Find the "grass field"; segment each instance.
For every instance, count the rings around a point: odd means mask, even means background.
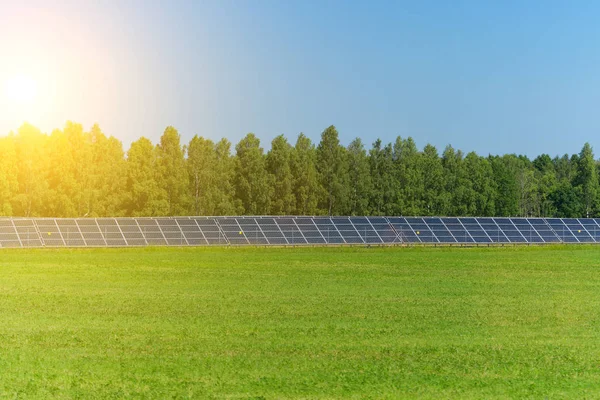
[[[358,398],[600,398],[600,247],[563,247],[471,248],[331,248],[259,249],[255,248],[20,250],[0,251],[0,398]]]

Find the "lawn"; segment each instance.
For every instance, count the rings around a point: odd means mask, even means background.
[[[569,398],[600,397],[600,246],[553,247],[467,248],[162,248],[54,250],[0,250],[0,398],[208,398],[247,399],[326,398]]]

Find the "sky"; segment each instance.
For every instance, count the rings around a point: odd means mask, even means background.
[[[441,153],[446,145],[484,155],[514,153],[534,157],[545,152],[552,155],[578,153],[585,142],[590,142],[600,156],[600,61],[600,3],[591,1],[400,1],[262,0],[168,1],[0,1],[0,83],[35,82],[35,97],[19,102],[6,89],[0,97],[0,134],[6,134],[27,121],[48,132],[70,120],[82,123],[86,129],[97,122],[105,133],[121,140],[127,150],[131,142],[144,135],[156,143],[167,126],[175,126],[186,143],[196,134],[216,140],[226,136],[234,144],[250,131],[257,135],[267,150],[273,137],[284,133],[293,144],[301,131],[318,143],[321,132],[330,125],[336,125],[343,145],[360,136],[368,147],[378,138],[391,143],[398,136],[412,136],[420,148],[431,142]]]

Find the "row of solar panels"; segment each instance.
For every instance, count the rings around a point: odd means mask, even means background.
[[[514,218],[384,217],[247,217],[184,217],[162,218],[104,218],[54,219],[0,218],[0,247],[11,247],[143,246],[152,245],[191,246],[214,245],[294,245],[343,244],[397,244],[410,243],[447,244],[458,243],[471,244],[508,243],[589,243],[600,242],[600,219]]]

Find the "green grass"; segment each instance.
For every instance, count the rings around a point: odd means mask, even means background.
[[[563,247],[471,248],[332,248],[258,249],[254,248],[39,250],[0,251],[0,398],[327,398],[600,398],[600,247]]]

